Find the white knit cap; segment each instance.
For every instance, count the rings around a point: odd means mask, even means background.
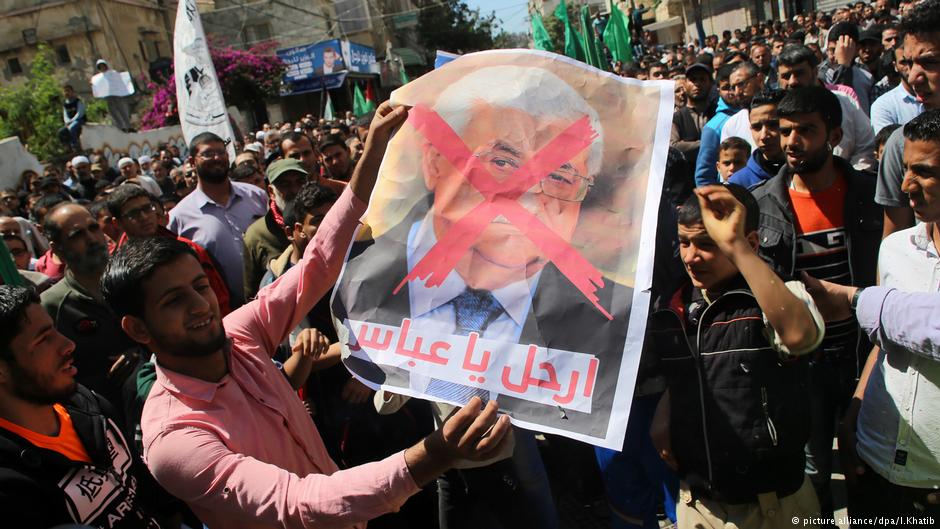
[[[90,164],[89,160],[86,156],[80,155],[72,158],[71,163],[73,167],[82,164]]]
[[[143,155],[138,158],[138,162],[143,165],[144,164],[150,163],[152,162],[152,158],[151,157],[147,155]]]
[[[128,157],[124,157],[119,160],[117,165],[119,169],[129,164],[134,164],[134,160]]]

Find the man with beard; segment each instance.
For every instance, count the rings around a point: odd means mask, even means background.
[[[333,179],[321,173],[320,159],[311,139],[307,134],[292,132],[281,139],[280,147],[283,158],[291,158],[299,161],[302,167],[307,171],[309,179],[314,180],[317,184],[328,188],[339,196],[345,190],[346,181]]]
[[[244,235],[244,291],[246,301],[254,298],[270,261],[278,257],[290,244],[286,235],[283,214],[289,202],[292,202],[308,178],[308,173],[298,160],[291,158],[277,160],[270,164],[267,169],[268,191],[271,198],[270,206],[266,214],[252,223]]]
[[[143,410],[142,423],[144,456],[154,476],[170,493],[187,502],[201,521],[212,527],[269,528],[364,527],[366,520],[397,509],[430,481],[462,459],[483,460],[508,446],[509,417],[497,417],[497,403],[491,400],[481,412],[481,400],[475,399],[448,419],[442,428],[421,442],[381,461],[339,471],[326,449],[303,404],[271,359],[278,345],[337,280],[346,246],[366,209],[391,132],[407,118],[406,108],[381,104],[364,157],[349,186],[324,219],[300,261],[243,308],[221,320],[218,305],[202,269],[186,245],[168,238],[135,239],[116,252],[102,282],[107,301],[121,317],[124,330],[156,355],[156,380]]]
[[[126,368],[134,366],[137,357],[136,344],[122,332],[119,321],[103,301],[100,289],[100,279],[108,260],[108,248],[105,234],[96,220],[86,208],[76,204],[64,203],[52,209],[44,219],[43,229],[50,241],[50,250],[67,266],[64,278],[42,294],[42,305],[51,316],[57,330],[75,343],[74,360],[79,372],[77,379],[79,383],[103,395],[113,403],[121,402],[120,390]]]
[[[192,139],[189,149],[190,157],[188,161],[195,168],[198,182],[196,189],[182,199],[170,213],[169,229],[178,235],[194,241],[208,251],[220,266],[231,295],[231,306],[233,310],[245,302],[243,260],[244,245],[243,236],[250,225],[267,212],[268,198],[264,192],[253,185],[231,181],[229,177],[229,161],[225,143],[219,136],[209,132],[198,135]]]
[[[101,397],[76,383],[75,344],[57,330],[49,316],[44,312],[37,294],[31,288],[0,286],[0,511],[9,527],[35,527],[68,526],[157,529],[161,527],[145,503],[153,500],[153,492],[144,489],[153,481],[129,447],[113,417],[113,410]]]
[[[331,179],[346,182],[350,179],[355,165],[352,161],[351,154],[343,136],[338,134],[329,134],[320,140],[318,147],[320,154],[322,166],[325,170],[324,175]]]
[[[786,167],[753,191],[761,211],[760,252],[782,278],[791,278],[805,272],[816,278],[847,285],[866,286],[874,284],[882,217],[881,208],[872,202],[875,180],[871,173],[855,171],[844,159],[833,156],[832,147],[841,141],[841,106],[835,95],[820,85],[790,89],[777,107],[782,148],[786,157]],[[847,409],[859,374],[871,347],[853,316],[839,321],[827,322],[824,341],[810,359],[809,384],[811,407],[811,430],[807,450],[807,472],[817,492],[823,517],[831,517],[833,512],[832,496],[829,489],[832,466],[832,443],[835,425]]]
[[[940,108],[940,65],[937,58],[940,53],[940,0],[927,0],[912,7],[901,21],[901,31],[904,35],[903,44],[903,57],[898,66],[907,69],[907,80],[912,91],[925,110]],[[914,213],[910,205],[908,196],[901,189],[904,173],[904,139],[902,130],[898,129],[888,138],[879,167],[875,201],[885,207],[885,221],[884,236],[914,225]]]
[[[815,86],[824,86],[836,95],[841,108],[842,120],[841,127],[842,131],[841,140],[833,146],[833,155],[848,160],[856,170],[873,170],[875,164],[874,157],[875,143],[874,134],[869,119],[862,110],[846,86],[825,84],[818,78],[818,61],[813,51],[806,46],[798,45],[790,45],[785,48],[778,59],[778,72],[780,88],[788,90],[800,87]]]
[[[717,93],[713,88],[714,84],[711,74],[711,67],[703,63],[694,63],[685,70],[686,79],[685,84],[689,103],[675,111],[673,122],[670,144],[681,152],[690,161],[694,161],[698,154],[703,127],[715,114],[718,98]]]

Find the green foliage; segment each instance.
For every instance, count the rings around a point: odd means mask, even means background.
[[[523,32],[510,33],[509,32],[502,31],[494,37],[494,48],[502,49],[517,48],[527,48],[529,45],[529,36]]]
[[[28,146],[29,150],[41,159],[48,159],[66,154],[66,148],[57,140],[57,131],[63,126],[62,115],[62,83],[54,75],[54,62],[51,49],[42,43],[37,54],[32,61],[26,83],[16,86],[0,87],[0,137],[19,136],[22,143]],[[93,112],[98,113],[99,109],[96,105]]]
[[[546,15],[543,20],[546,28],[552,41],[556,47],[556,52],[563,53],[565,40],[565,29],[562,21],[552,13]],[[567,8],[568,18],[574,25],[579,18],[579,14],[576,6],[568,3]]]
[[[465,3],[459,0],[442,0],[438,6],[425,9],[419,12],[418,29],[422,45],[431,53],[439,49],[461,54],[494,48],[494,35],[499,25],[494,13],[483,16],[478,9],[472,9]],[[430,0],[426,4],[431,5]]]

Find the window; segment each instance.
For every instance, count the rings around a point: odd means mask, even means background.
[[[261,22],[248,25],[246,25],[243,33],[245,42],[249,45],[264,41],[270,40],[272,36],[271,33],[271,26],[269,22]]]
[[[339,21],[342,33],[354,33],[370,29],[371,27],[371,22],[369,10],[365,0],[335,0],[336,17]]]
[[[55,53],[59,64],[67,64],[71,62],[70,54],[66,45],[60,45],[55,47]]]
[[[18,58],[14,57],[8,59],[7,62],[10,73],[14,75],[22,74],[23,72],[22,66]]]

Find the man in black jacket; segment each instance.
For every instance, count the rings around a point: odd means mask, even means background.
[[[835,95],[820,85],[789,90],[778,106],[781,142],[786,158],[786,167],[752,191],[760,206],[760,253],[783,278],[796,278],[802,273],[837,283],[862,287],[874,284],[883,211],[873,201],[875,182],[874,174],[854,170],[846,161],[832,155],[832,148],[841,141],[841,106]],[[810,388],[812,427],[807,453],[807,470],[816,488],[824,518],[832,515],[832,498],[829,489],[832,460],[832,442],[836,420],[842,416],[850,400],[870,346],[854,317],[843,321],[827,322],[825,339],[810,361]]]
[[[703,126],[715,115],[718,99],[718,95],[714,87],[711,68],[707,65],[702,63],[695,63],[686,68],[686,89],[689,99],[689,104],[677,109],[673,117],[673,124],[670,142],[671,146],[681,151],[690,162],[694,163],[697,157]]]
[[[108,402],[75,382],[76,369],[73,364],[74,343],[57,331],[34,290],[22,287],[0,286],[0,511],[9,527],[49,527],[61,524],[80,524],[84,526],[134,529],[163,527],[143,503],[142,498],[154,499],[143,490],[152,480],[127,443],[121,430],[113,419]]]

